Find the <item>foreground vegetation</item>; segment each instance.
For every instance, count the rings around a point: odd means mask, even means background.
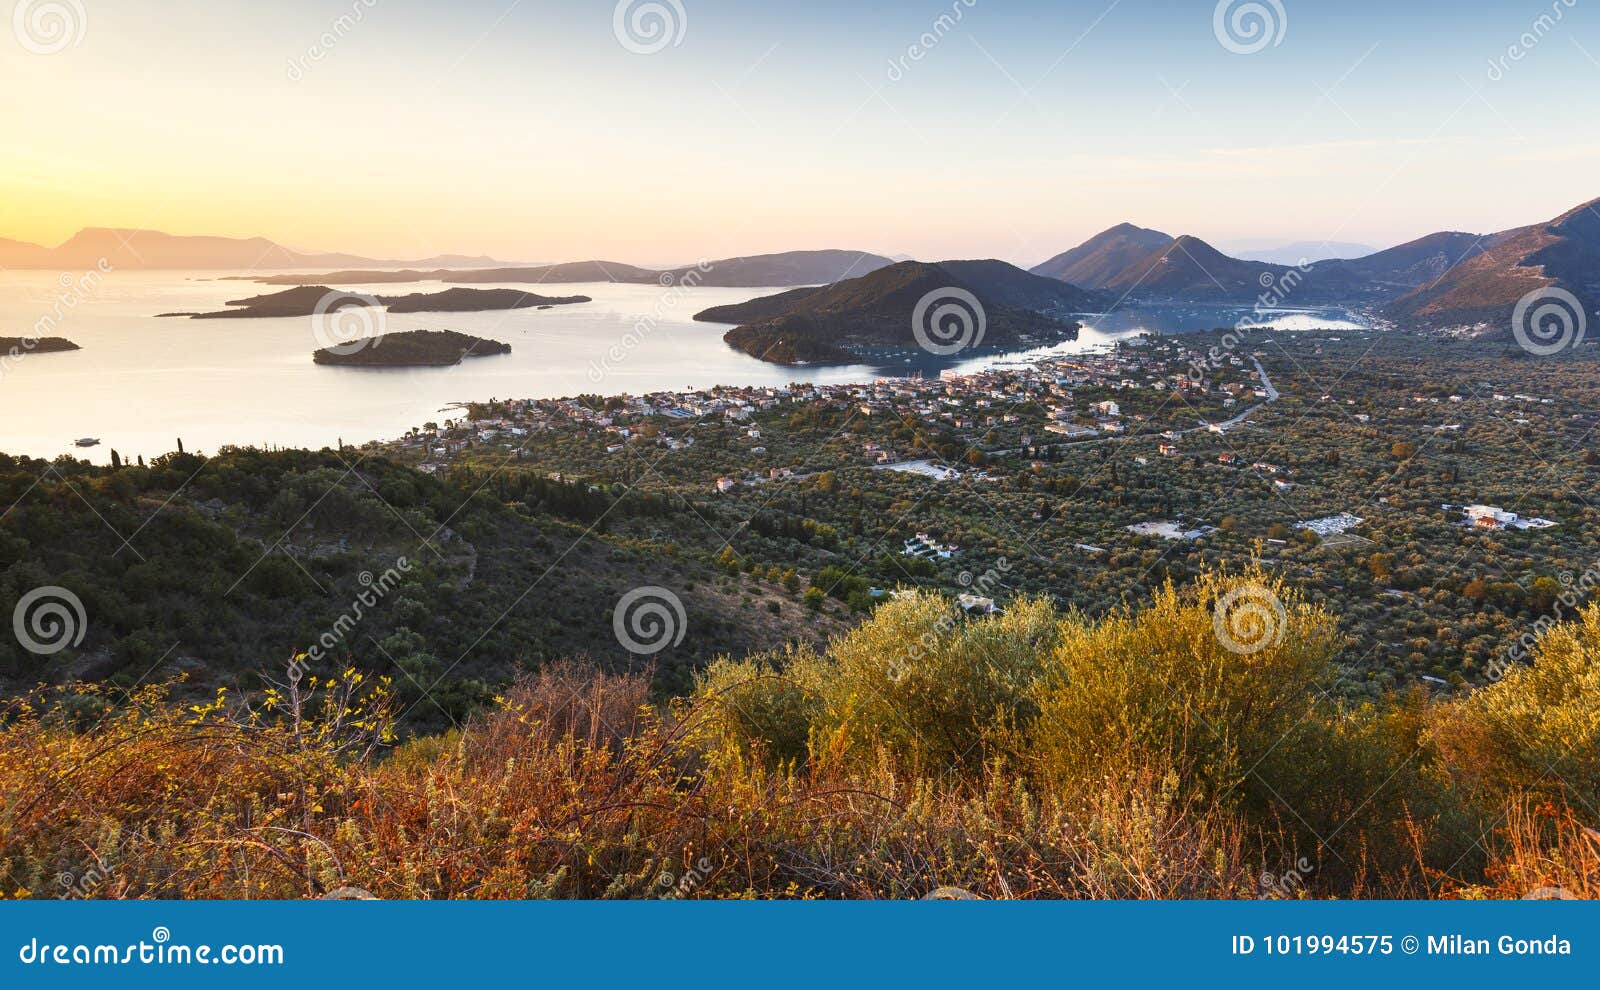
[[[1529,659],[1492,685],[1443,701],[1413,692],[1355,706],[1329,691],[1341,642],[1338,617],[1257,568],[1163,587],[1143,606],[1094,619],[1023,599],[1002,615],[966,620],[937,594],[903,595],[825,646],[715,661],[685,697],[652,703],[649,678],[564,662],[528,675],[461,729],[393,744],[394,697],[385,678],[299,666],[251,697],[180,706],[159,686],[126,694],[82,684],[13,700],[0,735],[0,885],[9,897],[926,897],[1502,897],[1600,894],[1600,701],[1600,608],[1544,631]],[[1218,606],[1242,598],[1271,606],[1237,631]]]

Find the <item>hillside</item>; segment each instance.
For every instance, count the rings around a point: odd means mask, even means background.
[[[966,617],[940,595],[906,595],[820,648],[718,659],[680,698],[652,699],[646,679],[577,661],[550,663],[499,693],[479,716],[424,738],[396,740],[394,718],[412,708],[405,680],[385,681],[358,667],[313,666],[311,678],[276,674],[273,686],[184,707],[161,681],[129,690],[110,683],[33,691],[8,707],[0,785],[12,800],[0,838],[0,880],[11,898],[182,899],[405,898],[764,899],[1585,899],[1600,896],[1600,844],[1588,826],[1597,792],[1594,651],[1600,647],[1600,611],[1591,606],[1556,627],[1529,664],[1472,697],[1393,696],[1353,709],[1325,702],[1340,618],[1259,569],[1239,574],[1209,571],[1099,622],[1033,598],[987,618]],[[1241,595],[1273,597],[1278,635],[1243,658],[1214,631]],[[1554,916],[1522,904],[1518,916]]]
[[[1358,258],[1320,261],[1314,264],[1304,283],[1305,292],[1332,300],[1345,299],[1393,298],[1440,277],[1457,265],[1481,252],[1486,239],[1483,235],[1460,232],[1436,232],[1406,243]]]
[[[1138,259],[1100,285],[1106,291],[1143,298],[1163,300],[1248,302],[1254,300],[1289,270],[1285,266],[1230,258],[1195,236],[1183,235]]]
[[[1122,223],[1103,232],[1031,269],[1032,273],[1091,289],[1104,288],[1137,263],[1170,244],[1174,239],[1165,233]]]
[[[1593,313],[1600,294],[1600,200],[1582,205],[1546,223],[1490,234],[1442,230],[1362,257],[1315,260],[1300,275],[1284,264],[1231,257],[1192,235],[1173,239],[1159,232],[1122,223],[1032,269],[1034,273],[1139,301],[1251,303],[1280,286],[1285,305],[1347,304],[1384,305],[1391,319],[1429,326],[1454,326],[1484,323],[1506,325],[1517,302],[1526,294],[1551,285],[1575,293]]]
[[[1454,326],[1488,323],[1509,333],[1511,314],[1518,301],[1530,292],[1554,286],[1573,293],[1592,315],[1600,304],[1600,199],[1579,206],[1546,223],[1506,231],[1484,239],[1481,249],[1459,264],[1395,301],[1388,311],[1391,317],[1434,326]]]
[[[696,321],[738,324],[724,337],[731,345],[754,356],[779,363],[843,363],[875,349],[910,349],[918,346],[914,316],[923,300],[946,297],[953,288],[971,293],[982,305],[984,330],[979,341],[971,323],[960,330],[970,346],[1003,346],[1025,342],[1070,339],[1078,327],[1064,317],[1096,306],[1099,297],[1058,281],[1033,275],[1001,261],[982,261],[900,262],[867,275],[824,286],[798,289],[737,304],[714,307],[695,314]]]
[[[312,646],[388,571],[399,571],[379,601],[363,607],[360,631],[327,648],[334,662],[392,675],[404,694],[443,677],[437,700],[413,718],[418,726],[445,726],[527,666],[551,658],[582,655],[614,668],[634,662],[614,634],[610,611],[624,593],[645,584],[675,588],[688,617],[682,642],[652,658],[661,687],[682,690],[696,666],[719,654],[823,635],[831,620],[804,610],[779,588],[753,579],[727,585],[709,563],[607,536],[614,527],[661,512],[653,496],[634,494],[617,501],[584,485],[504,472],[480,477],[469,471],[438,478],[354,451],[263,451],[232,448],[210,458],[172,453],[143,466],[115,470],[60,460],[43,480],[47,463],[0,455],[0,500],[13,507],[0,521],[0,589],[25,589],[53,583],[68,584],[89,617],[82,645],[48,657],[26,652],[11,635],[0,641],[0,695],[73,678],[132,683],[189,675],[188,691],[208,696],[218,686],[252,688],[259,673]],[[777,612],[764,607],[767,599],[784,600]],[[559,562],[560,580],[543,580]],[[135,534],[124,546],[116,533]]]

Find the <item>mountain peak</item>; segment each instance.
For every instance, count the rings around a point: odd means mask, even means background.
[[[1113,278],[1139,259],[1171,243],[1173,239],[1167,234],[1124,222],[1099,233],[1076,247],[1050,259],[1031,270],[1033,274],[1053,278],[1081,287],[1093,289],[1102,288]]]

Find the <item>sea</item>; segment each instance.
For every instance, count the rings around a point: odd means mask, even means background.
[[[510,343],[511,354],[471,358],[446,369],[372,369],[316,365],[313,350],[331,343],[326,322],[305,318],[194,320],[157,314],[224,309],[225,302],[283,288],[222,278],[225,273],[156,271],[67,273],[0,270],[0,337],[61,336],[82,349],[56,353],[0,350],[0,452],[50,458],[65,454],[105,464],[114,448],[126,460],[176,449],[213,452],[223,445],[315,448],[399,437],[410,428],[457,417],[467,401],[684,390],[723,385],[841,384],[915,374],[932,375],[949,368],[964,372],[1104,348],[1118,339],[1146,331],[1172,333],[1234,325],[1251,311],[1229,306],[1139,307],[1079,316],[1086,326],[1077,340],[1036,351],[947,358],[924,356],[851,366],[787,367],[762,362],[729,347],[721,339],[728,326],[694,322],[692,315],[708,307],[744,301],[784,289],[594,283],[502,286],[551,295],[588,295],[593,302],[536,309],[467,313],[365,314],[371,333],[446,328]],[[1361,317],[1345,310],[1283,310],[1269,315],[1278,329],[1362,328]],[[384,295],[439,291],[447,285],[427,282],[340,287]]]

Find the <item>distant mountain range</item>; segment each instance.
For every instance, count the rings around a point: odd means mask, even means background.
[[[237,238],[173,235],[151,230],[100,228],[85,228],[61,245],[51,248],[19,241],[0,239],[0,268],[86,270],[97,267],[103,260],[116,270],[161,269],[258,271],[308,267],[481,267],[503,264],[487,256],[442,255],[420,260],[400,261],[374,259],[342,253],[305,253],[291,250],[264,238]]]
[[[458,284],[511,283],[544,284],[607,282],[611,283],[732,287],[752,287],[820,284],[868,273],[893,263],[888,258],[865,252],[842,250],[812,250],[723,259],[670,269],[649,269],[618,262],[595,260],[549,265],[488,268],[384,271],[358,269],[315,274],[282,274],[240,277],[265,284],[295,285],[313,282],[325,285],[351,285],[435,281]]]
[[[377,259],[342,253],[306,253],[289,249],[266,239],[175,235],[140,229],[85,228],[56,248],[0,238],[0,268],[86,270],[100,266],[102,259],[113,269],[229,270],[239,272],[269,272],[330,270],[320,274],[243,275],[239,278],[284,285],[334,285],[438,281],[463,284],[499,282],[504,283],[616,282],[750,287],[817,284],[864,274],[894,263],[888,258],[868,252],[845,250],[810,250],[730,258],[661,270],[601,260],[539,265],[511,265],[487,256],[444,255],[412,260]]]
[[[1338,304],[1371,306],[1395,321],[1433,327],[1486,325],[1509,332],[1509,318],[1519,300],[1534,290],[1554,286],[1574,293],[1592,314],[1600,300],[1600,204],[1599,200],[1581,205],[1549,222],[1491,234],[1440,232],[1361,257],[1315,261],[1296,272],[1295,266],[1228,256],[1193,235],[1174,236],[1124,223],[1109,229],[1035,267],[1031,272],[1085,288],[1108,292],[1125,301],[1247,304],[1267,297],[1285,306]]]
[[[1305,261],[1317,261],[1338,258],[1358,258],[1374,253],[1377,249],[1367,244],[1335,241],[1324,242],[1314,241],[1300,241],[1286,242],[1261,239],[1246,239],[1218,245],[1221,250],[1243,260],[1262,261],[1285,265],[1297,265]]]
[[[272,276],[258,280],[275,284],[290,284],[310,280],[328,284],[359,284],[367,282],[436,281],[459,284],[510,283],[540,284],[606,282],[641,284],[737,287],[812,285],[863,275],[893,264],[889,258],[865,252],[845,250],[809,250],[722,259],[671,269],[648,269],[617,262],[596,260],[550,265],[396,273],[351,271],[309,276]]]
[[[854,362],[874,352],[914,350],[925,339],[940,345],[959,343],[959,349],[1053,342],[1075,336],[1078,327],[1069,314],[1099,308],[1107,300],[1101,295],[994,260],[961,260],[932,263],[902,261],[859,277],[819,287],[800,288],[738,304],[710,308],[695,315],[697,321],[738,324],[724,336],[730,345],[764,360],[785,364]],[[959,304],[951,289],[971,294],[981,306],[983,331],[979,340],[977,317],[968,306],[963,314],[948,310],[948,324],[938,324],[939,303]],[[916,316],[920,311],[924,317],[920,328]]]
[[[1543,223],[1487,234],[1443,230],[1388,249],[1346,258],[1323,258],[1339,244],[1284,244],[1236,258],[1192,235],[1177,236],[1123,222],[1025,272],[997,261],[921,263],[852,250],[810,250],[728,258],[675,268],[656,269],[603,260],[512,266],[488,257],[446,255],[407,262],[294,251],[266,239],[171,235],[149,230],[86,228],[55,248],[0,238],[0,268],[89,269],[104,261],[115,269],[225,270],[276,274],[231,276],[271,284],[324,286],[438,281],[452,284],[605,282],[733,287],[850,285],[840,294],[781,295],[721,310],[716,320],[745,326],[780,319],[789,320],[788,338],[823,342],[825,324],[860,342],[892,333],[888,327],[862,332],[870,320],[905,302],[913,284],[924,287],[932,269],[960,288],[970,281],[978,298],[995,306],[993,326],[1003,337],[1011,321],[1007,312],[1074,312],[1132,302],[1253,304],[1265,298],[1283,306],[1349,305],[1370,308],[1401,324],[1440,327],[1469,326],[1505,327],[1518,301],[1534,290],[1556,287],[1573,293],[1591,314],[1600,300],[1600,199]],[[1066,286],[1056,298],[1038,288],[1035,277]],[[893,269],[897,274],[863,284],[862,277]],[[823,322],[800,332],[799,319]],[[1304,270],[1296,270],[1297,256],[1310,259]]]

